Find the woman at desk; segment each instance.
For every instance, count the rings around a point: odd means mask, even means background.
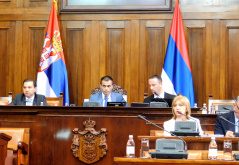
[[[198,122],[196,124],[200,133],[198,134],[203,135],[203,132],[200,124],[200,120],[192,117],[191,116],[190,117],[191,113],[190,103],[187,97],[179,95],[174,98],[172,104],[172,108],[173,118],[165,122],[164,123],[164,129],[170,132],[175,130],[175,121],[194,121]],[[164,136],[171,136],[171,134],[165,131],[164,132]]]

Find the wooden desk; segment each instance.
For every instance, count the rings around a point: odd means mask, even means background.
[[[93,164],[100,165],[98,164],[110,165],[115,164],[112,159],[117,156],[121,157],[125,156],[127,139],[129,135],[132,134],[136,143],[136,156],[139,156],[140,143],[137,139],[137,135],[149,135],[151,129],[152,131],[156,127],[140,119],[136,116],[141,115],[146,116],[147,119],[157,120],[158,124],[163,125],[163,122],[172,118],[171,108],[142,108],[120,107],[71,107],[37,106],[1,106],[0,113],[0,127],[4,128],[30,128],[29,163],[33,165],[64,164],[79,165],[84,164],[74,157],[71,150],[72,139],[73,137],[72,130],[75,128],[79,128],[79,130],[84,130],[83,122],[89,119],[94,120],[96,124],[95,130],[98,131],[102,128],[107,128],[107,133],[106,140],[108,147],[107,155],[98,162]],[[203,121],[205,126],[209,123],[212,124],[215,122],[216,115],[195,114],[197,113],[191,115]],[[204,127],[207,129],[214,129],[214,127]],[[154,117],[156,113],[158,117]]]
[[[220,165],[229,164],[239,164],[239,162],[234,160],[234,157],[232,161],[224,161],[223,158],[223,151],[218,151],[218,160],[208,160],[208,151],[206,150],[188,150],[188,159],[147,159],[135,158],[131,158],[115,157],[114,160],[118,165],[131,165],[129,164],[138,165],[154,165],[158,164],[162,165],[167,164],[165,165],[172,164],[195,164],[199,165],[216,164]],[[239,151],[233,151],[232,154],[237,153],[239,153]],[[198,155],[195,157],[196,153]]]
[[[188,149],[191,150],[208,150],[209,144],[211,141],[211,137],[181,137],[187,144]],[[218,150],[223,150],[223,144],[224,140],[231,140],[232,142],[232,150],[238,150],[238,145],[239,137],[231,138],[220,137],[216,137],[217,147],[218,145]],[[150,148],[155,148],[155,141],[158,139],[164,138],[167,139],[178,139],[177,137],[167,136],[137,136],[138,140],[141,141],[142,138],[148,138],[150,142]]]
[[[216,160],[218,161],[212,160],[193,160],[171,159],[147,159],[133,158],[129,158],[115,157],[114,159],[114,163],[115,161],[117,165],[160,165],[177,165],[186,164],[193,165],[191,164],[202,165],[231,165],[236,164],[238,165],[239,163],[238,161],[230,161]]]

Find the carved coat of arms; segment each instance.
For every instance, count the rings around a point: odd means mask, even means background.
[[[93,163],[97,161],[105,155],[108,149],[106,141],[106,137],[107,131],[106,133],[106,128],[101,128],[101,130],[99,131],[95,131],[94,127],[96,124],[96,122],[90,119],[85,121],[84,120],[83,124],[85,128],[82,132],[77,128],[76,128],[71,132],[73,132],[73,136],[71,148],[73,155],[83,162],[89,164]]]

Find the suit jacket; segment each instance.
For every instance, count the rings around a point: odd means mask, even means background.
[[[126,106],[129,107],[129,106],[125,100],[124,99],[122,95],[118,93],[113,92],[112,91],[110,95],[111,97],[111,102],[126,102]],[[90,97],[90,101],[96,101],[100,103],[100,106],[104,106],[101,104],[103,103],[102,92],[101,92],[97,94],[92,94]]]
[[[230,130],[230,131],[235,132],[235,126],[219,118],[219,115],[218,115],[215,122],[215,127],[214,134],[220,134],[225,136],[226,132]],[[231,111],[231,112],[223,114],[221,116],[230,121],[233,123],[235,123],[235,116],[233,111]]]
[[[26,105],[26,95],[25,97],[24,93],[20,93],[22,94],[15,95],[15,99],[8,105]],[[33,101],[33,105],[41,105],[41,102],[43,102],[43,105],[47,106],[48,105],[46,101],[46,99],[44,95],[35,94],[34,100]]]
[[[171,119],[165,122],[164,123],[164,129],[170,132],[173,131],[175,131],[175,120],[173,119]],[[196,120],[196,125],[199,131],[199,134],[202,135],[205,133],[203,131],[200,124],[200,120],[196,118],[190,116],[190,119],[187,121],[193,121],[195,122]],[[164,132],[164,136],[171,136],[171,134],[165,131]]]
[[[174,99],[175,95],[172,95],[168,93],[164,92],[164,98],[167,99]],[[154,95],[152,95],[144,99],[144,103],[150,103],[151,101],[154,97]]]

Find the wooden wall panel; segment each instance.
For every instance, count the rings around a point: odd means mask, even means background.
[[[228,30],[228,34],[229,38],[228,43],[229,47],[228,58],[229,56],[228,65],[228,76],[228,81],[229,87],[228,85],[229,91],[229,97],[235,97],[239,95],[239,87],[238,89],[239,83],[239,71],[238,73],[239,67],[238,63],[239,55],[239,46],[238,48],[239,40],[239,26],[237,27],[230,27]]]
[[[0,27],[0,51],[1,49],[0,54],[0,79],[2,83],[0,83],[0,89],[5,89],[7,86],[7,79],[9,70],[9,60],[8,62],[9,56],[9,52],[8,52],[10,47],[9,40],[10,35],[9,28],[9,23],[8,22],[8,26],[3,27],[3,25],[1,22]],[[0,95],[5,96],[7,96],[5,91],[4,90],[0,90]]]
[[[43,49],[44,40],[46,33],[47,22],[43,22],[39,21],[35,22],[24,21],[23,24],[23,42],[21,62],[22,64],[21,69],[22,67],[21,74],[21,83],[24,79],[29,78],[36,79],[40,61],[42,49]]]
[[[202,28],[190,28],[189,31],[190,31],[189,34],[190,36],[188,40],[190,46],[188,49],[189,56],[191,68],[192,73],[193,77],[194,90],[195,100],[201,101],[196,103],[200,106],[204,103],[202,101],[205,95],[204,90],[205,92],[204,84],[202,83],[204,80],[204,68],[205,64],[203,62],[204,57],[203,59],[204,45],[204,29]]]
[[[205,96],[205,86],[203,82],[205,82],[205,63],[204,58],[205,60],[206,40],[205,41],[206,36],[205,21],[201,20],[189,20],[185,22],[185,35],[187,39],[188,53],[191,67],[191,71],[193,76],[194,91],[195,99],[198,105],[198,106],[202,106],[205,101],[206,103]]]
[[[1,21],[0,24],[0,51],[0,74],[1,72],[0,77],[1,82],[0,85],[0,96],[8,96],[8,92],[11,91],[13,91],[13,84],[14,78],[12,73],[13,63],[12,58],[14,57],[15,51],[15,39],[14,41],[15,33],[15,22],[5,21]]]
[[[68,21],[70,22],[65,22],[62,24],[63,28],[61,29],[66,33],[62,33],[62,36],[67,39],[62,42],[70,46],[64,47],[65,58],[67,67],[68,76],[69,90],[71,103],[73,103],[77,105],[82,103],[84,99],[86,99],[84,91],[85,83],[83,82],[87,81],[84,79],[85,73],[89,71],[89,65],[84,62],[86,57],[85,56],[84,42],[85,44],[86,40],[85,41],[86,28],[87,22],[83,21]],[[81,93],[80,95],[78,94]]]
[[[108,29],[108,35],[107,52],[106,61],[107,67],[106,71],[107,75],[114,75],[113,80],[114,78],[114,83],[120,86],[123,86],[124,72],[124,45],[125,41],[124,40],[124,36],[125,34],[123,29]]]
[[[90,98],[91,90],[99,86],[100,78],[108,74],[112,76],[117,84],[128,91],[128,102],[142,102],[144,93],[151,94],[148,85],[148,78],[153,74],[160,74],[163,66],[171,25],[173,13],[155,14],[117,14],[94,14],[60,13],[58,10],[58,16],[65,57],[68,71],[70,95],[70,102],[81,106],[84,98]],[[236,70],[238,65],[237,58],[237,32],[239,25],[239,12],[237,9],[239,5],[234,1],[204,1],[193,0],[187,1],[179,1],[182,15],[193,77],[196,101],[200,107],[201,105],[208,100],[208,95],[212,93],[215,99],[229,99],[233,96],[239,95],[237,87],[237,74]],[[2,42],[0,55],[1,61],[1,71],[8,72],[7,76],[2,76],[0,86],[5,90],[0,91],[0,95],[5,95],[11,90],[14,95],[22,92],[22,81],[26,78],[36,78],[40,58],[47,25],[52,2],[48,0],[14,0],[6,2],[5,0],[0,2],[0,24],[1,44]],[[3,63],[6,59],[9,63]]]

